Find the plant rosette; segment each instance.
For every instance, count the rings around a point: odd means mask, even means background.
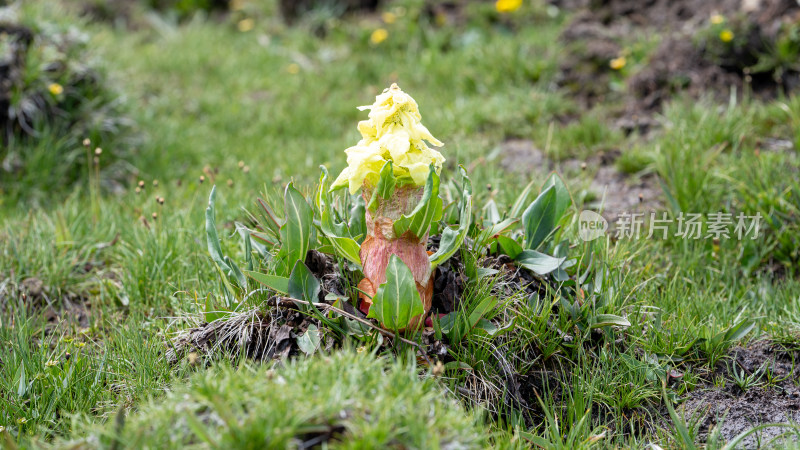
[[[362,137],[358,144],[346,150],[348,165],[333,183],[331,190],[347,188],[352,196],[360,191],[366,205],[366,237],[360,246],[359,255],[364,278],[358,285],[363,310],[368,311],[368,316],[378,319],[385,327],[399,330],[419,327],[432,305],[434,267],[448,258],[452,253],[442,260],[441,254],[430,254],[426,249],[431,224],[442,219],[443,203],[439,196],[439,175],[445,158],[437,151],[426,145],[443,146],[421,122],[418,105],[411,97],[394,84],[377,97],[373,105],[360,107],[361,110],[370,110],[369,119],[357,125]],[[394,289],[393,296],[403,295],[405,298],[387,299],[388,289]],[[405,324],[403,309],[412,311],[412,317]],[[404,283],[411,285],[412,279],[415,293],[405,288]]]

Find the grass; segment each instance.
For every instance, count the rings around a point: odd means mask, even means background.
[[[563,48],[557,38],[568,16],[549,17],[543,7],[527,5],[516,22],[487,25],[493,11],[472,5],[465,25],[437,26],[425,17],[416,21],[417,3],[399,2],[409,15],[389,27],[376,17],[324,18],[326,36],[316,37],[309,22],[290,29],[273,17],[273,3],[253,11],[255,29],[241,33],[233,23],[196,18],[178,27],[162,22],[140,32],[87,23],[93,50],[119,92],[139,137],[136,151],[127,162],[134,174],[120,192],[113,192],[90,170],[75,186],[41,181],[46,173],[59,180],[59,169],[45,151],[57,147],[83,158],[84,150],[77,138],[63,143],[54,132],[29,148],[28,173],[14,185],[14,194],[0,197],[0,437],[9,446],[113,445],[171,447],[192,443],[208,446],[292,445],[334,432],[337,446],[368,447],[402,443],[412,448],[550,445],[554,447],[680,445],[679,431],[664,425],[654,413],[663,402],[660,381],[667,369],[680,369],[685,375],[669,389],[682,396],[702,382],[735,344],[765,336],[795,348],[800,340],[800,283],[796,280],[799,195],[797,150],[770,150],[763,144],[768,137],[799,143],[800,100],[795,96],[768,102],[736,97],[726,105],[675,99],[657,119],[664,125],[650,136],[626,136],[608,125],[616,104],[583,111],[554,85]],[[243,259],[232,222],[244,220],[258,194],[279,192],[290,179],[310,193],[323,163],[335,174],[344,166],[343,150],[357,141],[358,107],[395,80],[418,100],[428,128],[445,143],[446,177],[460,164],[469,166],[478,205],[492,199],[504,210],[531,179],[545,180],[546,167],[508,175],[490,155],[506,138],[528,139],[554,160],[585,158],[606,149],[620,149],[620,171],[656,175],[663,181],[667,212],[760,212],[766,221],[759,240],[624,240],[594,245],[595,258],[608,272],[595,303],[575,302],[572,315],[552,291],[533,299],[513,293],[491,315],[512,330],[495,338],[471,332],[449,348],[454,361],[438,378],[405,355],[375,357],[376,342],[364,342],[367,352],[343,351],[289,361],[283,368],[220,352],[171,365],[163,357],[169,337],[198,322],[202,304],[221,302],[219,278],[208,257],[203,226],[210,185],[218,185],[217,221],[225,255]],[[537,400],[521,408],[510,399],[507,366],[537,389]],[[758,324],[744,339],[716,339],[747,317]],[[589,327],[598,314],[625,315],[631,327]],[[24,11],[64,21],[78,20],[33,1]],[[500,280],[472,287],[475,303],[503,288]],[[588,184],[583,171],[567,180],[580,207],[579,188]],[[390,37],[379,46],[368,42],[373,29],[386,26]],[[498,347],[517,357],[505,361],[497,356]]]

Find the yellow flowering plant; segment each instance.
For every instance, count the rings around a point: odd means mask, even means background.
[[[472,209],[471,185],[464,169],[460,169],[461,189],[458,201],[448,206],[449,216],[458,218],[458,226],[439,226],[445,208],[439,193],[440,175],[445,158],[429,145],[443,146],[423,124],[417,103],[395,84],[376,97],[374,104],[359,109],[369,110],[368,119],[358,123],[361,141],[346,150],[348,165],[331,184],[327,169],[323,165],[318,189],[312,201],[308,201],[291,183],[285,189],[281,216],[279,208],[260,200],[261,217],[251,216],[258,225],[254,230],[237,223],[237,230],[244,239],[247,259],[245,270],[223,254],[216,228],[215,207],[216,188],[212,190],[206,215],[206,226],[209,254],[221,273],[226,301],[224,305],[207,305],[206,320],[210,322],[236,310],[241,304],[240,296],[249,291],[249,280],[253,280],[289,297],[309,302],[300,308],[312,311],[322,292],[320,284],[305,262],[310,251],[314,250],[337,255],[350,272],[359,273],[357,306],[387,329],[397,331],[419,328],[432,303],[435,268],[449,259],[461,246],[471,225]],[[428,237],[433,226],[441,235],[439,248],[434,252],[427,252]],[[253,253],[260,254],[270,265],[268,274],[258,270]]]
[[[357,124],[362,139],[354,146],[346,150],[348,165],[333,183],[331,190],[346,188],[352,196],[360,191],[365,204],[366,236],[359,248],[359,258],[364,278],[359,284],[363,308],[385,325],[390,322],[398,329],[420,325],[420,317],[429,311],[432,303],[434,268],[452,255],[464,240],[471,211],[471,187],[465,190],[459,232],[446,229],[453,238],[437,252],[429,255],[426,248],[430,226],[442,218],[443,203],[439,196],[439,176],[445,159],[440,152],[429,147],[428,143],[438,147],[443,145],[422,123],[422,118],[415,100],[394,84],[378,96],[372,105],[358,108],[370,111],[368,119]],[[389,309],[383,287],[393,279],[398,289],[404,281],[416,288],[416,294],[409,300],[415,304],[407,305],[414,314],[406,314],[408,322],[397,320],[388,316],[380,317],[382,312]],[[398,308],[403,299],[393,299],[391,306]],[[464,173],[465,185],[470,186]],[[381,302],[372,308],[376,299]]]

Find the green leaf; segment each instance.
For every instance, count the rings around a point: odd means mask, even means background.
[[[21,398],[25,396],[28,387],[24,363],[20,362],[15,376],[16,380],[17,388],[17,396]]]
[[[439,197],[439,177],[433,165],[430,165],[429,174],[421,200],[411,213],[403,216],[394,222],[393,228],[396,235],[401,236],[409,232],[419,240],[422,240],[427,234],[432,222],[440,220],[442,216],[442,201]]]
[[[630,322],[626,319],[622,317],[616,315],[608,314],[599,314],[594,317],[594,323],[591,324],[590,328],[594,329],[597,328],[601,328],[607,326],[614,326],[627,327],[631,326]]]
[[[738,341],[744,337],[748,334],[755,328],[756,324],[755,320],[751,319],[747,319],[735,324],[725,332],[725,336],[724,340],[730,342]]]
[[[223,257],[219,239],[216,228],[215,213],[216,190],[216,186],[213,186],[209,197],[208,206],[206,210],[206,229],[207,245],[208,251],[213,261],[217,263],[221,267],[227,271],[229,269],[223,260]]]
[[[424,313],[424,308],[411,271],[397,255],[391,255],[386,271],[386,282],[378,287],[367,317],[378,319],[385,328],[397,331],[406,328],[414,317]]]
[[[467,176],[466,171],[461,167],[462,176],[464,180],[464,184],[459,222],[459,228],[455,230],[449,227],[445,227],[442,232],[439,248],[434,254],[429,257],[432,272],[439,265],[446,261],[461,247],[468,232],[472,221],[472,188],[470,180]]]
[[[284,199],[284,206],[285,222],[281,227],[280,232],[282,245],[278,255],[281,262],[281,272],[285,274],[299,261],[304,261],[310,246],[313,218],[313,211],[301,193],[294,188],[293,183],[289,183],[286,188]]]
[[[277,292],[288,295],[289,291],[289,278],[275,275],[251,271],[244,271],[245,274],[257,282]]]
[[[529,203],[529,199],[534,188],[535,184],[535,180],[532,180],[523,190],[517,198],[512,206],[511,210],[509,212],[509,216],[514,219],[519,218],[524,211],[526,207]]]
[[[353,239],[349,235],[349,231],[346,223],[335,223],[333,216],[333,207],[330,198],[330,193],[327,187],[327,169],[323,166],[321,166],[322,173],[319,186],[317,201],[318,208],[320,211],[320,219],[319,226],[321,231],[330,242],[335,253],[351,262],[361,269],[361,263],[359,254],[360,250],[360,245]]]
[[[359,254],[360,252],[360,246],[356,241],[351,238],[347,237],[330,236],[326,235],[337,254],[351,262],[357,266],[360,271],[361,269],[361,262]]]
[[[555,214],[556,213],[557,199],[555,187],[550,186],[539,195],[524,212],[522,218],[522,223],[525,233],[526,248],[532,250],[538,249],[539,247],[555,228],[557,222]]]
[[[393,195],[396,184],[396,180],[394,174],[391,160],[388,160],[383,166],[380,172],[380,177],[378,183],[373,192],[367,207],[370,211],[374,212],[377,208],[379,199],[388,199]]]
[[[544,183],[542,189],[546,189],[552,186],[555,190],[556,196],[555,219],[555,223],[559,222],[568,208],[572,205],[573,202],[569,190],[561,177],[556,172],[552,172]]]
[[[349,213],[350,214],[349,225],[350,234],[357,242],[361,243],[365,239],[367,231],[366,226],[366,217],[365,219],[366,209],[364,200],[361,195],[355,195],[351,197],[352,199],[352,206]]]
[[[468,333],[480,323],[488,312],[495,308],[498,302],[495,297],[490,296],[484,298],[476,305],[470,311],[462,309],[448,314],[441,318],[441,326],[443,331],[451,343],[456,343],[461,342]],[[487,326],[487,332],[491,327]]]
[[[515,260],[519,265],[540,275],[545,275],[556,270],[566,258],[556,258],[534,250],[524,250],[519,254]]]
[[[288,281],[288,293],[290,297],[311,302],[317,302],[320,290],[320,286],[319,282],[316,278],[302,261],[297,261],[292,271]]]
[[[513,239],[506,236],[501,235],[497,237],[497,242],[501,247],[504,253],[512,259],[517,258],[523,251],[522,246]]]
[[[310,356],[318,350],[320,346],[320,332],[316,325],[310,324],[303,335],[296,339],[298,346],[305,354]]]
[[[477,251],[482,251],[492,240],[494,238],[504,233],[512,227],[520,219],[510,218],[504,220],[489,227],[483,229],[473,243],[473,248]]]

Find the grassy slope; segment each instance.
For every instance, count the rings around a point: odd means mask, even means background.
[[[739,104],[719,115],[714,109],[678,102],[666,115],[668,126],[649,143],[594,128],[605,116],[602,108],[569,125],[559,125],[555,118],[578,109],[551,88],[559,57],[559,23],[536,11],[530,15],[535,24],[510,33],[501,29],[475,28],[471,37],[447,27],[419,29],[403,20],[390,29],[389,40],[375,47],[367,40],[377,21],[343,23],[323,40],[311,37],[306,28],[286,29],[273,19],[261,18],[252,32],[241,33],[233,26],[196,21],[181,28],[130,34],[95,26],[94,43],[129,100],[130,114],[146,137],[133,163],[147,186],[143,192],[102,197],[92,204],[83,185],[70,194],[54,193],[46,207],[29,211],[25,202],[1,206],[0,283],[10,293],[27,277],[41,278],[57,309],[66,293],[87,294],[91,305],[88,329],[67,322],[51,331],[41,315],[25,313],[16,295],[3,312],[0,357],[0,425],[15,428],[20,417],[28,420],[18,428],[44,437],[71,433],[65,412],[110,417],[121,405],[136,407],[194,369],[186,365],[172,369],[159,359],[164,332],[173,321],[162,318],[194,313],[193,302],[216,288],[216,278],[205,256],[202,215],[212,178],[220,187],[218,224],[237,219],[260,190],[275,190],[292,178],[310,188],[322,163],[335,172],[344,165],[342,150],[356,141],[355,123],[364,117],[354,107],[369,102],[386,85],[394,80],[418,99],[428,128],[447,144],[443,152],[453,167],[488,157],[488,164],[475,164],[470,171],[476,186],[492,183],[491,195],[502,203],[510,201],[529,176],[504,174],[488,155],[507,136],[528,138],[554,156],[589,154],[600,146],[618,145],[661,175],[681,206],[691,211],[717,211],[720,205],[760,205],[760,197],[774,198],[792,184],[786,168],[797,163],[794,154],[753,155],[758,137],[799,138],[779,105]],[[663,329],[646,333],[643,319],[628,330],[648,352],[667,354],[698,336],[712,335],[730,325],[740,312],[762,319],[762,329],[777,321],[775,331],[791,341],[791,327],[800,322],[800,285],[791,278],[776,283],[760,275],[743,276],[743,248],[737,243],[686,242],[675,239],[629,243],[612,249],[622,279],[615,300],[617,309],[633,311],[635,305],[651,305],[664,309]],[[659,402],[660,392],[617,354],[575,366],[575,374],[611,418],[642,414],[636,407]],[[800,115],[798,98],[785,101],[796,120]],[[756,180],[789,180],[763,188]],[[724,356],[725,347],[704,356],[711,360]],[[20,391],[21,366],[30,386]],[[243,381],[225,371],[232,386]],[[713,149],[723,141],[730,144],[720,153]],[[165,206],[157,206],[155,195],[166,198]],[[240,160],[250,168],[247,174],[237,166]],[[578,192],[585,179],[572,180]],[[299,74],[290,73],[291,64],[299,65]],[[87,262],[95,268],[83,274]]]

